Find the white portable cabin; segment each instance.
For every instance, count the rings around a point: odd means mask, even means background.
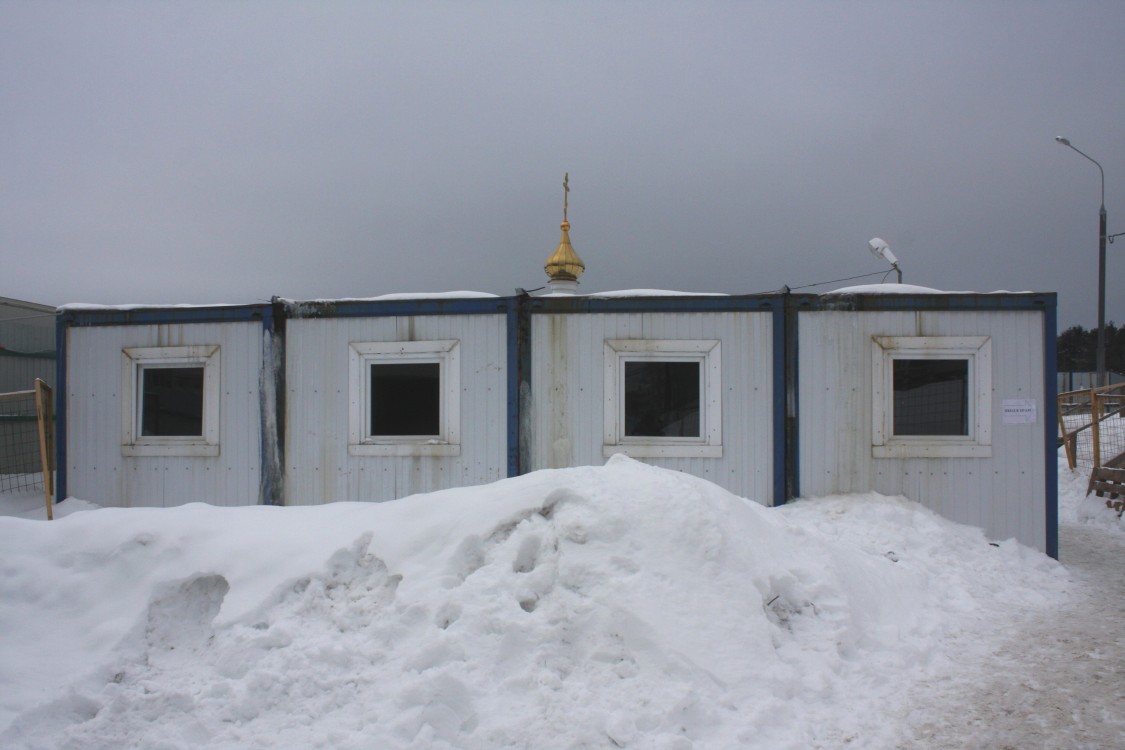
[[[199,500],[220,504],[306,504],[345,500],[380,501],[426,491],[482,483],[539,469],[601,463],[614,452],[706,478],[738,494],[772,506],[795,497],[866,491],[905,495],[954,520],[979,525],[991,538],[1011,538],[1056,555],[1055,372],[1055,298],[1053,294],[861,294],[527,296],[453,295],[436,298],[296,302],[277,299],[270,305],[134,309],[65,308],[60,316],[59,496],[74,495],[105,505],[170,505]],[[182,429],[148,425],[146,414],[162,397],[174,404],[181,375],[194,390],[193,417]],[[904,410],[947,390],[936,415],[903,423]],[[412,409],[380,411],[387,404],[412,404]],[[161,411],[175,424],[174,405]]]
[[[104,505],[165,507],[198,501],[219,505],[248,505],[268,500],[272,491],[267,452],[273,445],[268,426],[272,418],[270,360],[272,311],[269,305],[157,308],[101,308],[86,305],[63,307],[59,317],[61,347],[56,398],[58,497],[73,495]],[[146,374],[173,378],[191,369],[201,399],[186,408],[197,411],[195,423],[186,429],[150,430],[194,434],[144,435]],[[175,406],[162,412],[174,416]]]
[[[771,505],[784,501],[784,379],[780,359],[784,298],[775,294],[742,297],[681,295],[650,297],[531,297],[528,348],[530,396],[524,403],[528,428],[527,467],[533,469],[602,464],[612,454],[622,453],[652,464],[704,477],[737,494]],[[692,428],[684,431],[682,421],[666,418],[658,429],[646,430],[630,426],[629,367],[685,367],[699,401],[689,405]]]
[[[284,321],[284,403],[279,413],[284,421],[284,503],[315,504],[340,500],[384,500],[447,488],[487,483],[509,476],[509,311],[514,309],[513,301],[485,295],[430,299],[280,303],[278,321]],[[371,397],[380,370],[402,369],[418,379],[418,390],[391,385],[397,401],[411,401],[409,413],[388,414],[384,419],[406,421],[403,429],[380,429],[372,420],[380,420]],[[377,435],[381,432],[419,432],[419,435]],[[412,416],[432,424],[412,425]]]
[[[1056,331],[1054,294],[885,294],[860,291],[801,299],[796,306],[799,449],[798,491],[805,496],[871,491],[908,497],[953,520],[983,528],[991,539],[1012,538],[1055,555],[1057,550]]]

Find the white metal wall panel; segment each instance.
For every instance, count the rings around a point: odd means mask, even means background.
[[[719,339],[722,346],[722,388],[723,454],[721,458],[647,458],[645,462],[709,479],[734,493],[767,504],[772,503],[773,442],[772,312],[736,312],[712,313],[585,313],[532,315],[531,414],[530,470],[603,464],[604,341],[608,339]]]
[[[262,324],[257,322],[240,322],[84,327],[70,327],[67,332],[67,494],[104,505],[119,507],[168,507],[196,501],[219,505],[252,505],[259,501],[260,451],[259,371],[261,366]],[[127,347],[180,346],[186,345],[219,345],[221,352],[220,385],[220,455],[213,457],[123,457],[121,451],[121,350]]]
[[[799,399],[800,493],[807,497],[870,491],[908,497],[953,520],[982,527],[991,539],[1017,538],[1022,543],[1042,549],[1046,548],[1044,438],[1043,326],[1042,313],[1015,311],[990,312],[958,311],[871,312],[821,311],[799,313]],[[872,336],[960,336],[988,335],[992,342],[992,454],[990,458],[872,458]],[[1035,399],[1038,414],[1035,424],[1003,424],[1002,413],[1004,399]]]
[[[507,475],[507,381],[506,316],[492,315],[439,315],[298,319],[287,321],[285,491],[287,504],[315,504],[336,501],[383,501],[423,492],[495,481]],[[417,341],[426,340],[459,340],[461,449],[459,456],[433,457],[351,456],[348,449],[349,344],[354,342]]]

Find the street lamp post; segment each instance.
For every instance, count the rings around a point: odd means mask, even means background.
[[[1099,259],[1098,304],[1098,328],[1096,357],[1097,379],[1098,384],[1102,386],[1107,385],[1105,357],[1105,294],[1106,260],[1107,218],[1104,200],[1104,171],[1101,165],[1091,157],[1072,145],[1068,139],[1058,135],[1055,140],[1059,143],[1073,150],[1097,166],[1101,176],[1101,203],[1099,215]]]

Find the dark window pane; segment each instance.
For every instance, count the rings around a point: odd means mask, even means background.
[[[699,408],[700,404],[700,362],[625,361],[625,435],[640,437],[701,437]]]
[[[143,368],[141,372],[142,380],[142,436],[168,437],[173,436],[203,436],[204,367],[200,365],[168,368]]]
[[[374,436],[440,436],[440,362],[425,363],[371,364],[371,384],[370,405],[371,411],[370,434]]]
[[[894,398],[894,435],[968,435],[968,359],[893,359]]]

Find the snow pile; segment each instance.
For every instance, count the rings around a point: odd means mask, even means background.
[[[22,490],[0,494],[0,516],[8,516],[28,519],[47,520],[46,504],[43,492],[39,489]],[[58,519],[76,512],[97,509],[101,507],[96,504],[75,498],[71,498],[62,504],[52,503],[52,514],[54,518]]]
[[[1081,523],[1100,527],[1108,530],[1125,531],[1125,517],[1106,505],[1107,497],[1099,497],[1093,493],[1087,494],[1091,472],[1083,470],[1071,470],[1065,455],[1064,449],[1060,448],[1058,453],[1059,517],[1061,522]]]
[[[952,524],[906,500],[870,495],[804,501],[778,511],[738,498],[703,480],[617,457],[604,466],[540,472],[486,486],[434,493],[381,504],[340,504],[309,508],[219,508],[198,504],[172,509],[97,510],[48,524],[1,517],[0,704],[0,745],[10,748],[109,747],[492,748],[496,747],[795,748],[823,746],[894,747],[896,727],[883,719],[902,699],[903,683],[940,671],[949,663],[947,637],[1009,605],[1046,606],[1059,603],[1065,576],[1055,562],[1010,542],[992,547],[978,530]]]

